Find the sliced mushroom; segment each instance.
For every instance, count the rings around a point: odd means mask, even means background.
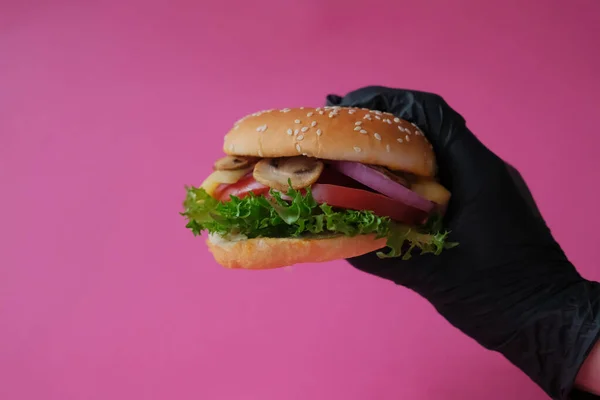
[[[393,172],[388,169],[384,167],[372,165],[370,165],[370,168],[375,170],[383,174],[387,177],[391,179],[391,180],[404,186],[408,188],[410,188],[410,183],[408,179],[400,174],[402,174],[398,172],[398,173]]]
[[[217,171],[225,171],[238,170],[250,167],[251,165],[255,163],[256,159],[251,157],[231,156],[226,156],[214,162],[213,169]]]
[[[324,169],[324,164],[320,160],[303,156],[282,158],[262,159],[255,165],[253,175],[255,180],[276,190],[286,192],[289,188],[289,181],[291,180],[292,189],[299,189],[307,187],[316,182]]]

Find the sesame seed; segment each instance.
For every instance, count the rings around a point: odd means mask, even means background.
[[[297,119],[294,121],[296,124],[300,124],[301,122],[301,120]]]
[[[367,134],[367,131],[363,129],[359,131],[361,132],[359,133],[363,134]]]
[[[324,113],[323,109],[322,111],[321,109],[319,112],[320,115],[323,115]]]
[[[319,111],[322,109],[319,107],[314,110]]]
[[[401,122],[400,121],[400,119],[396,117],[395,119],[394,117],[394,122],[397,123]]]
[[[333,118],[333,117],[338,115],[337,112],[333,111],[329,113],[329,118]]]
[[[307,127],[302,127],[301,130],[301,132],[305,132],[308,131],[309,128]]]
[[[300,107],[301,111],[302,110],[306,107]]]
[[[372,120],[372,119],[370,114],[364,114],[366,115],[362,118],[370,121]]]
[[[376,111],[378,110],[374,111],[376,113],[374,114],[381,115],[382,115],[382,112],[380,111]]]
[[[291,129],[289,129],[285,132],[289,135],[292,135],[293,134],[293,130]]]
[[[313,112],[309,112],[308,114],[307,112],[307,117],[311,117],[313,114]]]
[[[302,152],[301,150],[301,146],[299,144],[295,144],[297,145],[295,146],[298,152],[300,153]]]
[[[303,156],[308,156],[308,153],[302,153]]]
[[[322,134],[322,130],[320,129],[319,128],[316,132],[317,136],[321,136]]]
[[[411,123],[412,126],[416,128],[418,128],[418,127],[415,123]]]
[[[389,152],[390,152],[391,149],[389,144],[387,144],[386,147],[386,151]]]
[[[283,108],[285,109],[280,110],[281,112],[286,113],[291,111],[291,109],[287,108]]]
[[[402,138],[398,138],[397,140],[399,143],[403,143],[403,139]]]
[[[354,129],[354,131],[358,131],[362,130],[360,126],[356,126]]]
[[[378,115],[377,115],[374,117],[378,120],[381,120],[381,117]]]
[[[360,126],[358,125],[362,125],[362,122],[361,121],[357,121],[356,123],[355,121],[355,125]]]
[[[385,122],[389,123],[387,124],[392,124],[392,121],[390,119],[386,119]]]
[[[317,122],[316,121],[312,121],[311,126],[311,127],[315,127],[317,124]]]
[[[377,133],[374,133],[374,137],[378,140],[380,141],[382,140],[381,136]]]
[[[299,133],[299,129],[295,129],[294,132],[295,136],[296,135]]]
[[[299,141],[303,140],[304,139],[304,135],[301,134],[299,135],[295,138]]]
[[[260,126],[256,128],[256,131],[259,132],[265,132],[267,130],[267,126],[266,124],[261,126]]]
[[[405,137],[405,138],[407,142],[410,142],[410,138],[407,134]]]
[[[356,146],[354,146],[355,153],[356,151],[357,153],[361,151],[361,148]]]
[[[398,129],[402,132],[404,131],[404,128],[400,125],[398,125]]]
[[[348,112],[349,114],[353,114],[357,111],[353,109],[349,109]]]

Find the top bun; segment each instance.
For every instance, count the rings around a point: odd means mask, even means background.
[[[326,160],[341,160],[383,166],[393,170],[407,172],[422,176],[431,177],[436,173],[436,162],[432,147],[418,127],[389,113],[361,108],[336,107],[301,108],[262,111],[247,116],[238,121],[224,137],[224,152],[229,155],[271,158],[303,155]]]

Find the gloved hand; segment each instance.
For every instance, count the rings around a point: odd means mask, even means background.
[[[445,251],[440,255],[414,255],[411,260],[382,259],[370,254],[347,260],[357,268],[412,289],[424,297],[453,325],[488,349],[498,351],[525,373],[554,399],[568,399],[577,373],[590,350],[600,336],[600,284],[582,278],[557,244],[539,213],[520,175],[482,144],[466,126],[465,120],[440,97],[434,94],[380,87],[365,87],[343,96],[331,95],[327,96],[327,105],[354,106],[389,112],[420,127],[432,143],[438,161],[440,182],[453,193],[445,218],[445,226],[451,233],[448,240],[459,242],[459,246]]]

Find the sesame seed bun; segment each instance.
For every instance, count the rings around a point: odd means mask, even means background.
[[[305,155],[326,160],[341,160],[383,166],[393,170],[402,171],[428,177],[434,176],[436,171],[436,162],[432,147],[423,134],[416,126],[391,114],[373,110],[339,107],[305,108],[300,108],[263,111],[246,116],[236,123],[232,129],[224,136],[224,152],[229,155],[269,158]]]
[[[386,238],[376,239],[374,235],[364,235],[352,237],[338,236],[330,238],[299,239],[295,238],[260,238],[235,241],[229,241],[210,234],[207,240],[208,247],[216,261],[224,267],[238,269],[273,269],[303,263],[318,263],[354,257],[384,248],[386,244]]]

